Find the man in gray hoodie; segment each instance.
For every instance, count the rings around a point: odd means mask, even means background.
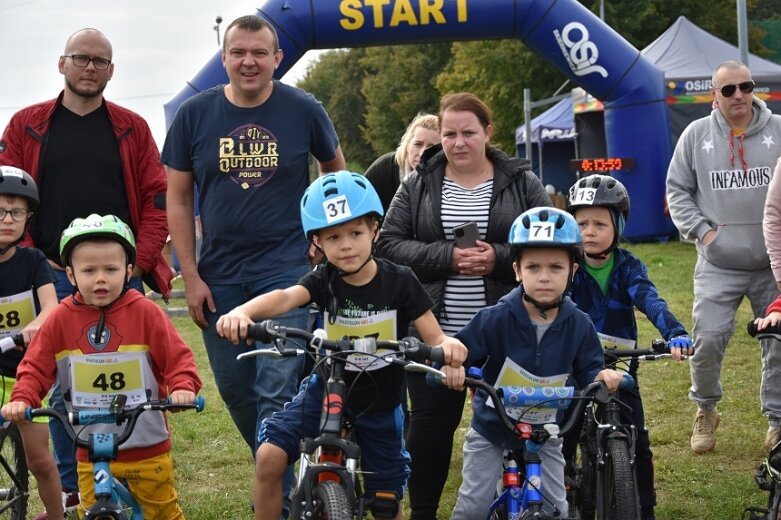
[[[762,228],[763,207],[775,164],[781,152],[781,117],[772,114],[763,101],[753,96],[754,86],[749,68],[738,61],[728,61],[719,65],[713,73],[711,91],[714,108],[711,115],[692,122],[682,134],[676,147],[667,175],[667,195],[671,218],[683,237],[695,241],[698,257],[694,273],[694,303],[692,312],[695,354],[690,363],[691,380],[690,397],[698,406],[691,438],[691,448],[696,453],[705,453],[716,447],[715,431],[721,419],[715,407],[723,395],[720,377],[722,364],[727,345],[735,329],[735,314],[744,296],[748,296],[755,317],[764,316],[764,310],[777,296],[778,292],[765,247]],[[770,423],[765,445],[777,440],[781,427],[781,345],[773,345],[774,340],[762,340],[761,345],[762,359],[761,408]]]

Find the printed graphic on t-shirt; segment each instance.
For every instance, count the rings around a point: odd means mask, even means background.
[[[348,337],[352,339],[372,337],[378,340],[396,340],[396,330],[397,314],[396,310],[376,311],[359,310],[352,308],[350,312],[340,309],[334,324],[330,323],[327,311],[324,318],[326,332],[330,340]],[[348,363],[345,368],[349,371],[359,371],[364,370],[371,371],[386,367],[388,363],[381,358],[391,352],[387,350],[378,350],[373,354],[351,354],[348,358]]]
[[[765,166],[763,167],[751,168],[747,170],[719,170],[710,172],[710,177],[711,189],[715,191],[724,190],[736,190],[758,188],[763,188],[768,186],[773,176],[773,172],[771,167]]]
[[[255,188],[263,185],[271,179],[277,170],[279,157],[278,152],[278,140],[271,132],[260,126],[252,124],[239,127],[228,136],[220,138],[219,145],[219,170],[223,173],[228,174],[231,180],[236,183],[244,189]]]
[[[540,402],[548,401],[547,407],[545,403],[538,406],[513,406],[505,401],[505,406],[508,416],[529,424],[543,424],[555,422],[557,413],[560,407],[558,399],[564,399],[569,395],[564,386],[569,374],[561,374],[549,376],[538,376],[525,369],[507,357],[494,386],[498,388],[503,387],[519,387],[540,389],[544,386],[552,395],[543,395],[543,391],[538,392],[541,396]],[[488,399],[486,404],[493,408],[493,403]],[[567,407],[571,401],[567,400],[562,406]],[[551,387],[557,387],[554,391]]]
[[[36,317],[33,294],[32,290],[28,290],[14,295],[0,297],[0,337],[5,337],[19,333],[25,327]]]

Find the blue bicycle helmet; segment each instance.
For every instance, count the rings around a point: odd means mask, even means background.
[[[516,218],[511,227],[508,238],[509,244],[515,249],[531,247],[550,248],[562,248],[570,250],[579,258],[583,255],[583,242],[577,223],[570,213],[552,207],[538,207],[526,211]]]
[[[348,222],[357,218],[374,214],[380,219],[384,214],[382,204],[376,191],[367,178],[360,174],[346,171],[340,171],[321,176],[307,188],[301,200],[300,206],[302,226],[305,235],[309,240],[314,232],[324,228]]]

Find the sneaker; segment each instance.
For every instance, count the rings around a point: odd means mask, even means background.
[[[764,446],[766,450],[770,451],[781,439],[781,426],[769,426],[767,432],[764,442]]]
[[[67,492],[63,492],[63,502],[65,510],[65,517],[67,518],[69,514],[75,512],[80,504],[80,500],[78,492],[74,491]],[[35,520],[49,520],[48,513],[45,511],[35,516]]]
[[[715,431],[719,424],[720,420],[720,414],[716,411],[706,411],[698,410],[695,417],[690,443],[693,451],[697,454],[702,454],[714,449],[716,442]]]

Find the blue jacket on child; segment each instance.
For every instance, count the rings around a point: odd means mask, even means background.
[[[469,352],[465,367],[487,358],[481,375],[486,382],[494,384],[507,357],[536,376],[552,376],[560,374],[571,374],[567,382],[581,388],[592,382],[604,366],[604,357],[599,339],[592,323],[588,316],[577,308],[568,296],[564,298],[557,316],[538,344],[536,329],[523,305],[521,287],[516,287],[493,306],[480,310],[456,336],[467,346]],[[510,449],[520,448],[522,444],[507,433],[494,411],[486,405],[487,394],[478,390],[473,401],[473,418],[470,426],[495,445],[503,445]]]
[[[660,297],[655,286],[648,276],[647,269],[643,262],[627,250],[617,248],[614,252],[614,268],[610,275],[607,294],[603,294],[596,280],[583,267],[576,272],[569,293],[573,301],[577,302],[578,308],[588,314],[599,332],[626,339],[637,340],[637,325],[634,312],[635,307],[645,314],[666,341],[674,337],[687,334],[685,328],[669,310],[666,301]]]

